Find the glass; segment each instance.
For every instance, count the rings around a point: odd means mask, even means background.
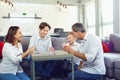
[[[86,15],[86,25],[87,23],[86,27],[88,32],[94,34],[95,34],[95,1],[93,1],[85,5]]]
[[[108,36],[113,33],[113,0],[101,0],[101,10],[102,16],[101,14],[102,20],[102,26],[100,28],[100,34],[103,34],[100,36],[104,37]],[[108,2],[109,2],[109,3],[108,4]]]

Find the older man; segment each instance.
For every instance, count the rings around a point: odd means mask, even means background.
[[[74,79],[77,80],[93,80],[98,79],[102,77],[103,77],[103,74],[104,76],[106,71],[105,67],[103,55],[103,51],[101,43],[101,41],[98,36],[88,33],[87,32],[84,26],[80,23],[75,23],[72,27],[72,32],[74,35],[78,40],[80,42],[80,46],[79,51],[77,51],[73,50],[70,46],[65,46],[64,49],[66,51],[71,54],[72,54],[77,57],[83,60],[84,62],[83,61],[83,66],[80,70],[76,69],[75,68],[74,75]],[[70,80],[72,79],[71,73],[69,73],[68,78]]]

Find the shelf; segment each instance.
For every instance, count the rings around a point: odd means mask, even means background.
[[[15,18],[30,18],[37,19],[41,19],[41,17],[37,17],[36,13],[34,17],[19,17],[15,16],[17,17],[12,16],[11,17],[9,12],[8,15],[9,16],[3,16],[2,18],[6,19]]]

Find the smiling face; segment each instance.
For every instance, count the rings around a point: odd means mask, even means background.
[[[12,43],[10,44],[15,45],[22,40],[22,33],[19,27],[17,26],[11,26],[8,30],[7,35],[5,37],[5,42]]]
[[[17,40],[19,43],[22,39],[22,32],[19,28],[14,36],[14,40]]]
[[[47,35],[49,31],[49,27],[47,26],[46,25],[43,29],[39,29],[40,37],[43,38]]]
[[[67,38],[68,43],[71,45],[75,42],[75,36],[74,38],[73,34],[68,34],[66,38]]]
[[[42,38],[44,38],[48,33],[51,28],[49,24],[45,22],[41,22],[39,26],[39,36]]]

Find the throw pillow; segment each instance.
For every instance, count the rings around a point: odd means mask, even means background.
[[[110,52],[109,48],[107,46],[103,40],[102,42],[103,52],[106,53]]]
[[[4,43],[0,41],[0,60],[2,57],[2,50]]]
[[[108,48],[109,48],[110,52],[114,51],[113,47],[114,49],[112,41],[106,41],[105,43]]]

